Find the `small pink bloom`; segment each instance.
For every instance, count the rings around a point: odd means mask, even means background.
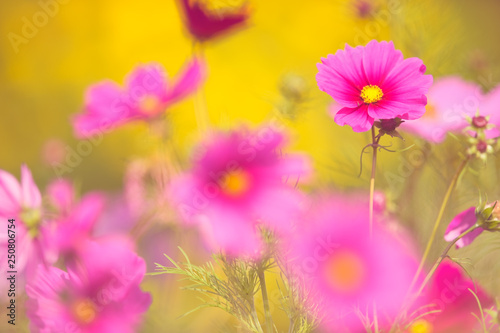
[[[72,209],[75,203],[75,197],[74,188],[73,184],[69,181],[64,179],[58,179],[49,184],[46,190],[48,196],[51,203],[57,210],[60,213],[66,214],[68,212]]]
[[[478,85],[465,81],[459,77],[452,76],[440,79],[432,86],[427,95],[428,101],[426,108],[426,113],[419,119],[415,121],[404,123],[400,129],[416,134],[429,141],[435,143],[439,143],[445,140],[447,132],[458,133],[462,131],[468,124],[466,120],[466,116],[474,116],[484,99],[481,89]]]
[[[461,267],[449,261],[444,261],[438,267],[435,273],[431,284],[422,296],[426,298],[428,306],[420,308],[419,312],[425,313],[437,310],[438,312],[429,314],[414,322],[409,332],[469,333],[474,332],[479,323],[477,318],[473,314],[481,318],[479,307],[474,296],[468,289],[471,289],[478,297],[481,303],[482,308],[485,309],[493,305],[493,300],[485,291],[475,285],[473,281],[464,274]],[[426,327],[426,330],[417,331],[416,327]],[[419,315],[418,311],[415,315]]]
[[[490,129],[486,129],[486,138],[495,138],[500,136],[500,114],[499,110],[500,100],[500,84],[486,95],[484,100],[479,107],[479,113],[483,116],[489,117],[489,123],[495,125],[495,127]]]
[[[292,186],[301,178],[307,176],[309,168],[306,159],[301,156],[283,154],[281,150],[285,142],[283,135],[268,127],[262,127],[252,132],[243,130],[226,133],[217,133],[206,143],[203,150],[194,161],[194,165],[190,173],[179,178],[172,187],[172,195],[177,204],[177,208],[187,221],[199,223],[209,243],[216,249],[221,248],[230,254],[254,254],[258,250],[260,242],[257,229],[257,220],[275,230],[287,230],[301,207],[302,197]]]
[[[111,81],[104,81],[92,86],[87,90],[85,100],[85,112],[74,116],[73,123],[76,135],[81,138],[111,130],[126,123],[136,120],[147,120],[157,117],[173,104],[192,93],[200,86],[206,76],[204,63],[198,59],[192,59],[186,66],[173,83],[168,82],[165,71],[161,65],[156,63],[138,66],[126,79],[124,88]]]
[[[373,320],[373,305],[375,302],[378,313],[384,313],[379,318],[381,325],[385,325],[397,315],[409,290],[414,275],[417,269],[417,262],[412,254],[413,250],[408,247],[408,239],[404,243],[378,224],[374,225],[372,238],[369,233],[367,205],[347,201],[339,197],[323,201],[303,218],[304,223],[294,232],[294,236],[284,245],[284,250],[291,262],[292,271],[303,281],[308,304],[313,307],[318,305],[318,314],[326,331],[345,332],[358,332],[362,327],[362,323],[356,311]]]
[[[460,213],[451,221],[446,230],[444,238],[447,242],[453,241],[457,237],[470,228],[477,222],[476,209],[475,207],[471,207],[466,210]],[[479,236],[484,229],[482,228],[477,228],[477,229],[469,233],[460,239],[456,243],[456,247],[460,248],[471,244],[474,239]]]
[[[432,75],[424,75],[426,68],[420,59],[416,58],[403,59],[402,53],[395,49],[392,42],[379,42],[373,40],[364,47],[360,46],[353,48],[346,44],[345,50],[338,50],[335,55],[330,54],[326,58],[322,58],[322,63],[318,64],[318,73],[316,77],[319,88],[333,97],[340,107],[335,117],[335,122],[342,126],[347,124],[352,127],[354,131],[361,132],[369,130],[376,119],[390,119],[398,117],[411,120],[420,118],[424,113],[427,100],[425,95],[432,83]]]
[[[145,273],[145,262],[134,253],[130,243],[122,239],[113,239],[101,243],[89,242],[81,252],[77,262],[68,265],[68,272],[52,267],[39,266],[36,277],[27,284],[26,291],[29,297],[26,306],[32,332],[53,332],[66,331],[87,333],[110,332],[135,332],[143,314],[149,307],[151,303],[151,296],[140,289],[140,285]]]
[[[243,6],[229,13],[220,11],[220,13],[210,11],[202,1],[198,0],[177,0],[182,9],[184,16],[184,22],[192,36],[201,42],[214,38],[240,27],[244,26],[249,17],[249,13],[247,6]]]

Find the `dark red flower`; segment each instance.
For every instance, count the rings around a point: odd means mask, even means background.
[[[204,4],[196,0],[178,0],[179,5],[181,8],[184,15],[184,22],[190,33],[194,38],[201,42],[214,38],[236,28],[241,27],[245,24],[249,16],[248,7],[244,5],[235,10],[214,12],[209,10]]]

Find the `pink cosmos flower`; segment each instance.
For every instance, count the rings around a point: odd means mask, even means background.
[[[183,10],[185,24],[192,36],[201,42],[214,38],[240,27],[244,26],[249,16],[249,12],[246,5],[239,8],[235,11],[227,12],[211,12],[201,0],[178,0],[179,5]]]
[[[174,181],[172,188],[172,197],[177,204],[177,208],[187,222],[197,222],[204,233],[206,240],[213,249],[221,249],[232,255],[246,254],[253,255],[258,251],[260,244],[257,229],[258,221],[275,230],[286,230],[298,214],[303,197],[285,181],[294,184],[301,178],[307,176],[309,170],[306,158],[296,155],[285,155],[280,152],[285,142],[284,135],[268,127],[262,127],[254,131],[238,130],[227,133],[218,133],[213,135],[195,160],[191,172]]]
[[[51,263],[57,260],[57,255],[53,246],[48,240],[48,235],[50,228],[47,222],[43,219],[41,194],[38,188],[34,182],[30,171],[26,165],[21,165],[21,182],[19,183],[15,177],[3,170],[0,170],[0,219],[6,221],[9,219],[15,219],[15,229],[16,249],[15,268],[21,278],[19,285],[25,283],[21,280],[31,278],[35,271],[37,265],[41,263],[46,264]],[[3,228],[0,232],[1,247],[7,249],[8,236],[7,228]],[[0,269],[0,273],[5,273],[7,269],[7,265],[2,265]]]
[[[205,64],[199,59],[192,59],[173,82],[168,82],[166,73],[162,66],[156,63],[138,66],[126,79],[124,88],[109,80],[98,83],[92,86],[87,90],[85,100],[85,111],[75,116],[73,120],[74,129],[77,137],[83,138],[111,130],[126,123],[136,120],[146,120],[154,118],[160,115],[171,105],[192,93],[199,87],[204,80],[206,75]]]
[[[80,332],[84,333],[117,332],[135,332],[143,314],[149,307],[151,303],[151,296],[140,289],[140,285],[145,273],[145,262],[133,252],[131,244],[123,239],[112,239],[100,243],[88,242],[84,250],[80,252],[79,261],[68,265],[67,273],[55,267],[39,266],[36,277],[27,284],[26,291],[29,297],[26,306],[32,332]]]
[[[379,224],[375,224],[372,239],[369,234],[367,205],[361,205],[357,202],[350,202],[340,198],[332,198],[320,202],[311,213],[303,218],[304,223],[293,233],[293,237],[283,246],[291,264],[292,270],[307,289],[307,303],[312,307],[317,307],[325,331],[346,332],[357,332],[362,330],[362,322],[358,314],[373,320],[373,304],[376,304],[378,316],[381,325],[386,325],[399,311],[409,290],[412,279],[417,269],[417,262],[412,254],[413,250],[408,247],[409,239],[402,242]]]
[[[476,223],[478,219],[476,215],[476,207],[471,207],[455,216],[448,226],[445,233],[444,238],[447,242],[451,242],[457,237],[470,228]],[[455,244],[457,248],[461,248],[468,245],[472,243],[474,239],[478,237],[484,229],[482,228],[477,228],[477,229],[469,233],[460,239]]]
[[[484,98],[480,87],[473,83],[465,81],[459,77],[453,76],[440,79],[431,87],[427,96],[428,100],[425,114],[419,120],[404,123],[401,128],[411,133],[416,134],[430,142],[437,143],[444,141],[447,132],[458,133],[464,130],[469,125],[466,120],[466,116],[473,117],[477,110],[481,108]]]
[[[434,313],[428,314],[415,321],[410,327],[409,332],[436,333],[466,333],[475,332],[474,328],[478,327],[478,320],[473,313],[479,318],[481,318],[479,307],[474,296],[468,289],[471,289],[478,297],[484,310],[494,304],[493,300],[485,291],[475,285],[473,281],[464,274],[463,270],[460,266],[449,261],[444,261],[438,267],[435,273],[431,284],[422,296],[426,298],[428,306],[422,308],[414,315],[418,316],[420,312],[426,313],[430,311],[440,311]]]
[[[420,118],[424,113],[427,100],[425,95],[432,83],[432,75],[424,75],[426,67],[419,58],[403,59],[402,53],[395,49],[392,42],[379,42],[373,39],[365,47],[359,46],[353,48],[346,44],[345,50],[338,50],[335,55],[330,54],[319,63],[316,78],[319,88],[333,97],[340,107],[335,117],[335,122],[342,126],[347,124],[357,132],[368,131],[373,125],[375,119],[390,119],[398,117],[411,120]]]

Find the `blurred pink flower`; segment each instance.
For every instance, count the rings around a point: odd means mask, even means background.
[[[480,107],[484,97],[479,86],[473,83],[465,81],[459,77],[453,76],[438,79],[428,92],[428,102],[425,113],[419,120],[404,123],[401,128],[411,133],[416,134],[429,141],[435,143],[439,143],[445,140],[447,132],[457,133],[462,131],[469,125],[466,120],[466,116],[472,117]]]
[[[38,264],[54,263],[57,259],[57,255],[53,246],[48,240],[48,235],[50,228],[47,222],[43,219],[41,194],[33,179],[30,171],[26,165],[21,165],[21,182],[19,183],[15,177],[3,170],[0,170],[0,219],[6,221],[9,219],[15,219],[15,229],[16,249],[15,268],[22,278],[28,279],[32,277]],[[5,249],[7,248],[8,237],[7,228],[1,228],[0,235],[1,247]],[[4,273],[7,269],[7,265],[2,265],[0,271]]]
[[[73,183],[65,179],[57,179],[49,184],[47,187],[46,192],[52,206],[61,214],[67,214],[73,207],[75,203],[75,193]]]
[[[209,244],[215,249],[222,248],[226,253],[234,255],[245,254],[256,254],[260,245],[260,240],[256,229],[258,221],[269,227],[278,231],[287,230],[299,211],[303,197],[299,192],[284,182],[289,178],[289,183],[294,183],[309,173],[308,161],[301,155],[281,155],[280,151],[285,143],[284,135],[268,127],[262,127],[254,131],[238,130],[227,133],[217,133],[206,143],[204,149],[195,160],[191,172],[174,181],[172,188],[172,196],[177,204],[177,208],[187,222],[198,222]]]
[[[179,5],[182,9],[184,16],[184,23],[193,37],[202,42],[219,36],[237,28],[244,26],[249,16],[249,12],[246,5],[239,7],[236,11],[228,12],[211,12],[201,0],[178,0]]]
[[[479,306],[474,296],[468,289],[471,289],[478,297],[483,310],[493,305],[493,299],[483,290],[475,285],[474,282],[463,273],[463,269],[458,265],[449,261],[444,261],[438,267],[435,273],[431,284],[422,296],[426,298],[427,306],[422,308],[415,313],[416,317],[421,312],[426,313],[430,311],[440,311],[438,312],[425,315],[418,320],[414,322],[410,328],[410,332],[468,333],[475,332],[474,328],[478,328],[479,322],[473,313],[479,318],[481,317]]]
[[[476,215],[476,207],[471,207],[466,210],[462,212],[455,216],[448,226],[445,233],[444,238],[447,242],[451,242],[457,237],[470,228],[476,223],[478,219]],[[484,229],[482,228],[477,228],[477,229],[469,233],[460,239],[455,244],[457,248],[461,248],[468,245],[472,243],[475,238],[479,236]]]
[[[398,117],[411,120],[420,118],[424,113],[427,100],[425,95],[432,83],[432,75],[424,75],[426,67],[419,58],[403,59],[402,53],[394,48],[393,42],[371,40],[365,47],[359,46],[353,48],[346,44],[345,50],[338,50],[335,55],[330,54],[318,64],[318,73],[316,77],[319,88],[333,97],[340,107],[335,117],[335,122],[342,126],[347,124],[357,132],[368,131],[372,126],[375,119],[390,119]]]
[[[163,113],[169,106],[192,93],[201,85],[205,78],[206,72],[204,61],[198,59],[193,59],[188,63],[173,83],[168,82],[165,71],[160,64],[153,63],[136,67],[128,76],[124,88],[109,80],[98,83],[88,88],[85,99],[85,112],[75,116],[73,120],[74,129],[77,137],[83,138],[111,130],[128,122],[136,120],[146,120],[154,118]]]
[[[380,325],[386,325],[399,311],[409,290],[414,275],[417,270],[417,261],[412,254],[414,250],[409,247],[410,239],[402,241],[378,224],[374,224],[373,237],[369,235],[367,205],[347,201],[339,197],[321,201],[310,213],[303,218],[304,223],[294,232],[294,236],[284,244],[284,251],[291,262],[292,270],[304,285],[308,304],[312,307],[317,307],[318,315],[322,320],[322,326],[328,331],[349,332],[358,332],[364,327],[357,311],[370,320],[373,319],[373,304],[376,304]]]
[[[100,243],[90,241],[81,252],[77,262],[69,263],[67,273],[55,267],[38,266],[37,277],[27,283],[26,290],[29,298],[26,304],[30,327],[32,332],[45,332],[74,331],[91,333],[110,332],[135,332],[143,314],[149,307],[151,303],[151,296],[140,289],[140,285],[145,273],[145,262],[133,252],[130,242],[123,239],[109,239]]]

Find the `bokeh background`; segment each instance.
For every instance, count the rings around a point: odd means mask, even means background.
[[[360,151],[369,141],[368,133],[358,134],[336,125],[326,112],[331,98],[317,89],[314,77],[319,59],[347,44],[366,44],[370,39],[391,40],[407,56],[421,57],[434,78],[455,74],[480,84],[486,92],[500,82],[500,44],[496,42],[495,33],[500,30],[500,1],[436,0],[409,1],[401,0],[359,1],[351,0],[250,0],[251,17],[246,28],[206,45],[205,55],[210,72],[204,90],[211,124],[221,129],[241,124],[254,124],[277,119],[289,129],[293,149],[311,154],[316,172],[309,189],[347,191],[368,189],[368,169],[358,177]],[[58,175],[49,162],[55,153],[66,157],[79,146],[69,121],[72,115],[81,111],[84,91],[91,84],[106,78],[122,82],[125,75],[138,63],[161,62],[172,76],[192,54],[192,42],[186,33],[175,0],[68,0],[64,1],[4,0],[0,2],[0,168],[19,176],[20,163],[29,165],[41,189]],[[444,192],[459,159],[460,144],[453,138],[436,147],[405,134],[406,141],[384,139],[385,143],[401,149],[415,143],[411,150],[398,154],[380,153],[377,187],[388,195],[390,208],[411,231],[420,245],[425,244]],[[82,191],[103,190],[113,193],[122,190],[124,173],[131,160],[149,157],[156,148],[146,124],[132,124],[106,135],[102,141],[92,145],[92,152],[63,175],[77,182]],[[144,287],[154,293],[154,301],[143,326],[143,332],[234,332],[230,317],[217,309],[203,309],[185,317],[180,316],[201,303],[196,294],[177,290],[183,284],[174,277],[147,276]],[[500,264],[496,259],[500,253],[500,237],[485,233],[469,248],[451,253],[460,258],[486,289],[495,295],[500,295]],[[195,235],[184,233],[174,226],[158,222],[139,246],[151,272],[163,252],[178,258],[177,245],[189,249],[198,263],[209,259]],[[498,161],[490,159],[487,165],[473,165],[474,171],[462,180],[446,212],[445,221],[461,210],[477,203],[478,193],[486,193],[491,200],[500,198]],[[187,161],[192,147],[200,138],[193,111],[194,102],[192,97],[168,110],[171,129],[181,160]],[[47,2],[58,3],[57,12],[27,36],[22,34],[26,20],[31,21]],[[301,102],[292,109],[283,108],[283,86],[299,81]],[[212,6],[239,6],[240,0],[213,0]],[[434,244],[432,258],[445,246],[443,240]],[[21,44],[13,43],[14,34],[25,38]],[[272,314],[279,317],[279,301]],[[27,330],[26,325],[19,325],[18,331]],[[27,321],[20,313],[20,324]]]

